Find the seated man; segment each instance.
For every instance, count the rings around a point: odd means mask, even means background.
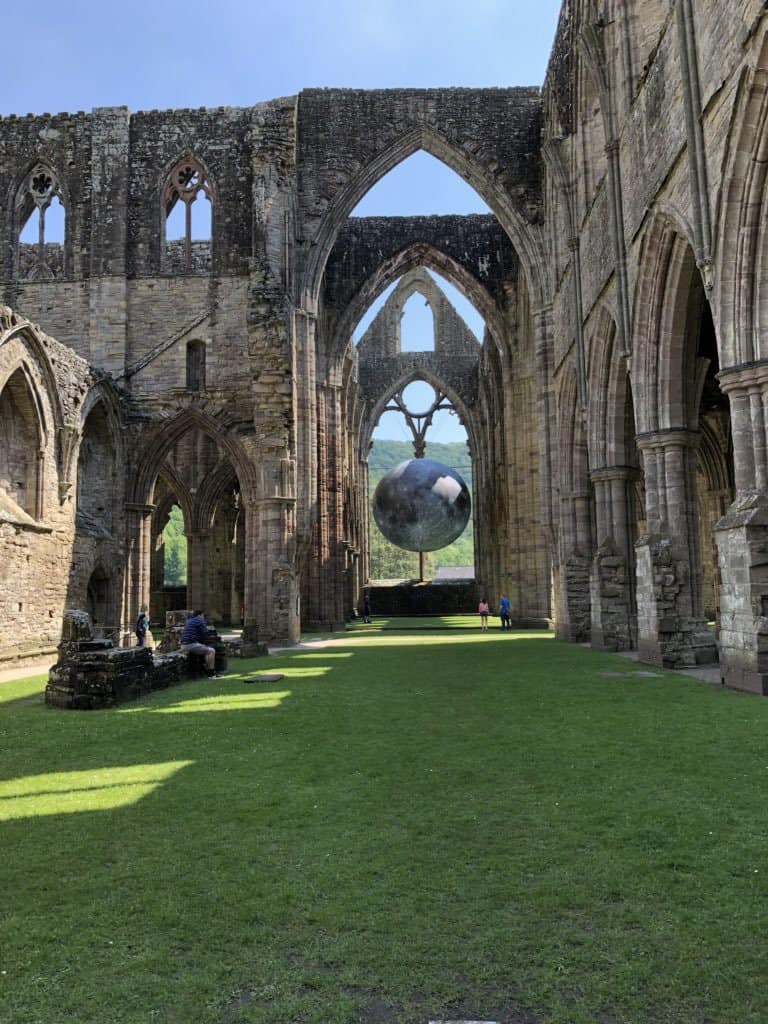
[[[207,675],[212,678],[218,678],[218,673],[215,672],[215,649],[208,645],[209,635],[203,612],[197,609],[185,622],[180,641],[180,651],[187,653],[192,653],[204,655]]]

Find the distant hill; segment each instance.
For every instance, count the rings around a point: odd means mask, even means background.
[[[373,446],[369,454],[369,478],[373,487],[383,475],[400,463],[413,457],[413,447],[410,442],[404,441],[374,440]],[[471,491],[472,487],[472,464],[466,444],[461,442],[454,443],[426,443],[426,457],[445,464],[460,474]]]
[[[401,550],[387,542],[378,529],[371,514],[371,564],[370,571],[372,579],[418,578],[418,553]],[[368,459],[369,471],[370,501],[378,482],[384,474],[402,462],[413,457],[413,447],[410,442],[374,440]],[[464,533],[448,547],[426,554],[426,574],[431,577],[439,566],[470,566],[474,564],[473,521],[471,516]],[[457,472],[464,480],[472,494],[472,465],[466,444],[462,442],[452,443],[427,443],[425,456],[442,463]]]

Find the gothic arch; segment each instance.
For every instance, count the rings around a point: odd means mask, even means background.
[[[768,34],[766,32],[753,69],[743,74],[732,120],[732,132],[723,175],[716,260],[718,264],[718,315],[722,352],[721,364],[724,368],[760,360],[768,356],[768,349],[763,339],[768,323],[768,286],[764,280],[768,264],[768,203],[765,198],[768,187]]]
[[[574,366],[569,363],[562,377],[558,391],[558,446],[561,456],[561,496],[569,495],[580,489],[588,477],[589,464],[587,442],[578,395],[576,372]]]
[[[24,364],[31,379],[36,381],[35,391],[40,409],[45,411],[44,421],[46,438],[50,438],[57,428],[64,426],[65,420],[58,383],[44,339],[35,327],[26,319],[13,314],[5,307],[0,307],[0,387],[17,366]],[[47,400],[45,404],[40,400],[43,393]]]
[[[79,446],[82,442],[83,436],[87,422],[92,412],[100,405],[108,424],[111,441],[115,453],[116,471],[120,473],[125,464],[125,443],[124,424],[117,397],[113,388],[107,381],[99,381],[88,391],[79,411],[78,438],[78,452],[73,452],[73,462],[79,455]]]
[[[139,467],[129,491],[128,501],[142,505],[151,503],[155,483],[170,449],[189,430],[198,429],[219,444],[227,453],[240,483],[245,501],[250,504],[257,499],[259,490],[258,479],[258,468],[247,455],[240,441],[232,430],[201,410],[194,408],[188,408],[172,419],[159,424],[145,440],[145,448],[152,453]]]
[[[13,274],[16,279],[21,275],[21,247],[20,234],[37,207],[41,214],[52,206],[54,199],[58,200],[64,210],[65,224],[65,236],[61,243],[61,275],[65,274],[67,269],[67,236],[70,230],[68,225],[71,208],[69,190],[65,180],[56,169],[53,162],[41,157],[37,157],[28,163],[24,171],[16,180],[9,197],[9,221],[11,225],[13,254]],[[50,272],[42,278],[60,276],[42,262],[44,254],[39,252],[37,271],[46,270]]]
[[[160,521],[173,505],[178,505],[182,512],[186,529],[192,531],[194,519],[193,510],[193,500],[188,489],[171,465],[165,462],[161,467],[157,475],[157,480],[162,480],[167,492],[157,506],[153,515],[156,520]]]
[[[168,246],[179,240],[167,238],[167,222],[172,210],[181,202],[185,208],[184,260],[182,266],[172,268],[179,273],[195,273],[192,251],[192,245],[195,240],[192,235],[192,205],[206,199],[210,204],[210,238],[198,240],[210,245],[210,258],[212,262],[215,233],[214,228],[216,201],[216,190],[206,163],[188,150],[167,163],[159,183],[159,236],[161,240],[160,259],[162,268],[166,266],[170,257]]]
[[[325,266],[340,229],[352,210],[367,192],[397,165],[419,150],[423,150],[442,162],[470,184],[489,206],[515,246],[527,277],[531,295],[542,301],[546,291],[546,261],[538,231],[527,222],[508,197],[472,159],[429,126],[420,125],[404,133],[397,142],[378,154],[340,187],[329,202],[312,245],[304,272],[303,300],[310,310],[317,308]]]
[[[632,383],[626,358],[619,345],[616,323],[612,316],[603,308],[600,313],[593,343],[593,356],[590,367],[590,399],[588,409],[588,426],[590,469],[637,468],[636,437]]]
[[[216,511],[216,506],[224,491],[230,482],[237,479],[237,475],[229,459],[223,459],[205,478],[196,496],[195,503],[195,520],[192,529],[199,530],[205,530],[210,528]]]
[[[339,359],[348,345],[355,327],[367,310],[392,283],[411,271],[421,268],[433,270],[454,285],[477,310],[483,318],[490,333],[499,349],[503,352],[506,333],[503,317],[495,301],[485,287],[462,266],[433,246],[422,243],[415,243],[397,253],[377,267],[343,312],[334,334],[331,357],[334,361]]]
[[[359,435],[359,451],[361,460],[366,457],[371,443],[373,431],[387,404],[394,394],[416,381],[423,381],[445,394],[460,416],[462,424],[467,432],[471,454],[477,450],[476,442],[477,428],[473,414],[455,391],[427,370],[421,368],[405,374],[388,388],[364,416]]]
[[[680,226],[665,213],[655,216],[645,235],[635,300],[632,376],[637,402],[638,433],[675,429],[695,429],[698,415],[697,398],[686,387],[695,367],[686,365],[691,357],[688,335],[689,298],[700,277],[690,239],[682,233]]]

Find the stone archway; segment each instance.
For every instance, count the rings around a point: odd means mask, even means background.
[[[691,244],[668,215],[658,214],[648,230],[636,304],[634,353],[632,363],[632,377],[635,390],[639,446],[644,470],[648,532],[638,543],[638,647],[644,660],[670,667],[684,667],[718,659],[714,637],[706,625],[701,554],[701,520],[697,484],[697,470],[702,418],[727,414],[727,402],[716,381],[718,347],[711,312]]]

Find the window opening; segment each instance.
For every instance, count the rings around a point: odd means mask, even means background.
[[[421,149],[399,163],[373,185],[351,212],[352,217],[388,216],[395,214],[400,216],[456,214],[486,214],[492,212],[480,195],[462,178],[446,164]]]
[[[63,245],[65,238],[66,211],[58,177],[48,168],[38,164],[28,175],[22,188],[19,210],[19,265],[20,277],[28,279],[59,277],[63,271]]]
[[[162,196],[162,201],[165,218],[165,238],[167,242],[183,240],[183,270],[190,272],[193,268],[193,241],[211,241],[211,212],[212,196],[205,170],[195,158],[187,158],[176,165],[170,174]]]
[[[164,553],[163,566],[163,585],[167,587],[174,587],[187,586],[187,541],[184,531],[184,523],[182,509],[177,505],[173,505],[170,510],[168,520],[162,532]]]
[[[400,327],[400,352],[419,352],[435,350],[435,328],[434,317],[431,305],[426,297],[418,292],[409,297],[402,307]]]
[[[206,347],[204,342],[200,340],[194,340],[187,343],[186,350],[186,387],[188,392],[195,392],[203,390],[206,384]]]
[[[467,446],[467,434],[457,417],[454,407],[443,391],[424,380],[416,379],[393,394],[378,420],[369,457],[369,502],[381,475],[399,462],[412,457],[436,459],[460,473],[471,492],[473,488],[472,462]],[[384,538],[370,515],[370,574],[372,579],[421,579],[433,577],[440,571],[448,572],[460,566],[465,571],[474,566],[474,525],[471,517],[463,534],[446,547],[437,551],[417,553],[398,548]]]

